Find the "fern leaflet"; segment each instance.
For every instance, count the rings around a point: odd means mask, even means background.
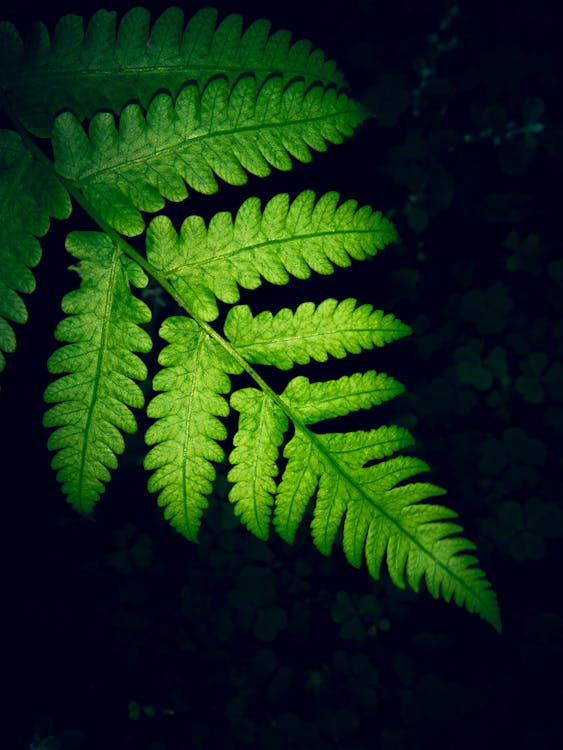
[[[260,85],[274,70],[289,78],[301,78],[307,87],[316,82],[341,88],[344,80],[333,61],[326,61],[322,52],[311,48],[310,42],[303,40],[292,44],[289,32],[280,30],[270,34],[270,22],[264,19],[256,21],[243,31],[243,18],[237,14],[228,15],[217,25],[218,12],[212,8],[203,8],[184,25],[183,11],[175,7],[164,11],[150,27],[150,13],[145,8],[132,8],[116,26],[117,13],[101,10],[94,14],[84,30],[82,17],[74,15],[64,16],[57,25],[51,40],[44,24],[36,24],[25,48],[17,30],[9,23],[0,23],[0,84],[19,118],[32,133],[44,137],[50,136],[56,113],[69,109],[82,121],[104,108],[119,112],[128,101],[137,100],[146,108],[157,90],[167,90],[175,97],[188,80],[203,86],[214,76],[221,75],[233,83],[242,75],[253,74]]]
[[[45,414],[44,425],[56,428],[49,439],[48,448],[57,451],[52,463],[70,503],[82,514],[89,515],[110,476],[108,469],[116,469],[118,456],[125,449],[120,430],[131,433],[138,429],[130,407],[142,408],[144,401],[143,393],[134,380],[144,381],[147,376],[146,366],[134,352],[148,352],[152,344],[150,337],[139,325],[150,321],[150,309],[131,294],[130,286],[143,287],[148,281],[143,271],[118,249],[109,237],[99,233],[70,233],[66,248],[80,261],[77,270],[81,278],[80,289],[65,295],[62,309],[71,316],[62,320],[55,332],[56,338],[67,343],[50,357],[48,366],[51,373],[66,373],[47,387],[44,399],[49,403],[56,403]]]
[[[231,304],[239,300],[238,286],[248,289],[257,289],[264,280],[280,286],[288,283],[290,276],[307,280],[313,271],[326,275],[333,272],[335,266],[348,267],[353,259],[360,260],[373,255],[380,249],[397,238],[394,228],[386,218],[366,206],[358,209],[356,201],[351,200],[339,203],[339,195],[334,192],[325,194],[317,200],[313,191],[303,191],[292,202],[287,194],[279,194],[273,197],[262,210],[259,198],[249,198],[240,207],[234,220],[229,212],[215,213],[207,228],[200,216],[187,216],[177,236],[171,221],[165,215],[154,218],[147,230],[147,257],[174,285],[176,289],[190,301],[190,309],[207,321],[214,320],[218,314],[216,298]],[[238,325],[232,319],[228,325]]]
[[[195,540],[201,516],[212,488],[215,472],[212,462],[221,462],[225,454],[217,442],[226,439],[226,430],[218,417],[228,415],[229,407],[223,395],[231,390],[229,375],[240,372],[240,368],[216,342],[212,340],[190,319],[178,317],[166,319],[159,333],[168,343],[159,356],[159,362],[162,368],[154,378],[153,389],[163,392],[153,398],[148,407],[148,415],[156,420],[146,433],[146,443],[153,446],[145,460],[145,469],[154,470],[148,485],[150,491],[159,493],[159,504],[166,508],[165,515],[177,530],[191,540]]]
[[[275,315],[266,310],[253,319],[249,306],[234,307],[230,310],[225,325],[225,333],[250,362],[257,364],[272,364],[283,370],[289,369],[295,364],[308,364],[311,359],[321,362],[327,361],[329,355],[342,359],[349,353],[354,353],[390,342],[409,333],[411,329],[399,321],[391,314],[386,315],[380,310],[376,311],[369,305],[356,306],[356,300],[348,299],[339,303],[333,299],[326,299],[316,309],[312,302],[304,302],[293,312],[285,307]]]

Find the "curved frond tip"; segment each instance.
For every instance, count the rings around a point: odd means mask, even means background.
[[[371,372],[314,384],[300,375],[289,382],[279,402],[270,400],[261,392],[250,389],[232,394],[231,405],[240,412],[239,427],[230,459],[234,467],[228,475],[233,484],[230,499],[243,523],[260,538],[266,538],[270,521],[284,540],[292,543],[308,504],[314,500],[313,519],[311,529],[315,546],[328,556],[341,529],[345,557],[357,568],[364,558],[371,576],[378,579],[384,560],[394,584],[402,588],[407,585],[418,592],[422,580],[433,597],[455,602],[478,614],[500,632],[500,616],[496,596],[473,554],[476,545],[461,536],[462,527],[451,521],[457,515],[447,507],[423,502],[444,494],[444,490],[430,483],[408,481],[428,468],[424,462],[411,456],[393,455],[413,443],[411,435],[403,428],[391,426],[363,432],[315,434],[306,425],[376,405],[402,391],[402,387],[386,375]],[[281,448],[286,462],[280,481],[276,483]],[[296,433],[287,441],[286,434],[291,419]]]

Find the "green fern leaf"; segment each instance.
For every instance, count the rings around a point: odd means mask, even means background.
[[[233,466],[226,478],[234,484],[228,496],[235,507],[235,511],[250,531],[263,540],[268,539],[271,510],[276,490],[275,478],[278,474],[279,449],[288,426],[287,418],[264,393],[252,388],[248,388],[234,392],[231,398],[231,406],[240,413],[238,430],[234,439],[235,448],[228,457]]]
[[[63,311],[70,316],[61,321],[55,331],[56,339],[69,343],[55,351],[48,361],[49,372],[57,374],[66,373],[47,387],[44,397],[47,403],[55,403],[44,416],[44,426],[56,428],[49,438],[48,447],[57,452],[51,463],[70,503],[83,515],[89,516],[110,476],[109,470],[117,467],[117,456],[124,451],[124,441],[120,431],[131,433],[138,429],[130,407],[142,408],[144,401],[143,393],[134,380],[144,381],[147,376],[146,366],[134,352],[149,352],[152,340],[138,325],[150,321],[150,309],[131,294],[130,286],[145,287],[147,279],[143,271],[117,248],[110,238],[100,233],[76,232],[68,236],[66,247],[80,262],[76,269],[81,277],[81,288],[66,295],[63,300]]]
[[[67,15],[58,22],[51,41],[46,26],[37,23],[25,49],[20,36],[12,24],[0,23],[0,84],[17,116],[32,133],[44,137],[50,135],[54,118],[57,113],[71,108],[81,122],[103,108],[119,112],[129,101],[139,101],[146,109],[156,91],[169,91],[175,97],[187,81],[195,81],[203,88],[210,78],[222,74],[233,84],[241,75],[252,73],[260,84],[275,71],[292,78],[302,78],[306,87],[316,82],[341,88],[344,79],[332,61],[326,61],[322,52],[312,50],[310,42],[302,41],[291,44],[291,34],[282,30],[270,34],[270,23],[264,19],[256,21],[243,30],[243,18],[236,14],[229,15],[217,26],[217,10],[210,8],[200,10],[185,25],[182,9],[174,7],[164,11],[150,27],[150,12],[143,8],[133,8],[116,24],[117,13],[101,10],[94,14],[85,28],[81,16]]]
[[[16,337],[10,322],[22,324],[27,321],[27,310],[19,293],[32,293],[35,288],[35,280],[31,270],[39,263],[41,256],[41,247],[37,239],[47,233],[50,224],[49,218],[68,218],[71,212],[69,196],[52,172],[33,158],[25,147],[19,135],[10,130],[0,130],[0,219],[0,372],[4,369],[6,360],[2,352],[12,353],[16,346]]]
[[[216,298],[231,304],[237,302],[240,296],[238,286],[255,290],[264,280],[277,285],[287,284],[290,275],[307,280],[313,271],[326,275],[334,272],[334,266],[347,267],[353,261],[375,255],[379,249],[398,239],[395,229],[387,219],[367,206],[359,208],[356,201],[350,200],[340,203],[337,192],[326,193],[317,200],[313,191],[303,191],[291,203],[288,194],[279,194],[273,197],[261,211],[261,201],[255,197],[247,199],[239,209],[234,220],[229,212],[216,213],[207,227],[200,216],[187,216],[178,235],[168,217],[158,215],[147,228],[147,256],[152,264],[166,275],[190,305],[190,309],[205,320],[214,320],[218,314]],[[230,327],[237,325],[231,318]]]
[[[304,424],[312,424],[322,420],[343,416],[360,409],[369,409],[399,395],[404,392],[404,386],[386,374],[367,371],[329,381],[310,383],[308,378],[301,376],[292,379],[283,391],[282,397],[290,406],[292,411]]]
[[[52,135],[58,173],[80,189],[102,218],[123,234],[134,237],[146,228],[139,211],[156,212],[164,206],[164,200],[181,201],[187,197],[186,184],[207,195],[218,190],[215,174],[229,184],[240,185],[246,182],[248,173],[263,177],[270,173],[270,166],[283,170],[292,169],[291,157],[304,162],[311,161],[311,149],[325,151],[327,142],[339,143],[362,121],[361,107],[343,95],[317,85],[308,89],[298,80],[288,84],[279,76],[270,77],[260,88],[254,76],[244,76],[231,87],[225,78],[213,78],[201,92],[196,84],[188,84],[179,94],[175,104],[168,94],[158,94],[151,103],[145,118],[139,105],[133,103],[123,110],[117,130],[111,113],[100,113],[91,120],[88,137],[76,117],[66,112],[57,118]]]
[[[225,323],[225,334],[237,349],[250,363],[274,365],[283,370],[290,369],[294,363],[308,364],[311,359],[324,363],[330,355],[342,359],[349,353],[354,353],[387,343],[410,333],[410,328],[396,319],[393,315],[384,313],[367,304],[356,307],[356,300],[348,299],[341,302],[328,298],[316,307],[312,302],[302,303],[295,312],[285,308],[274,315],[268,310],[253,318],[249,306],[237,306],[230,310]]]
[[[160,370],[153,380],[154,390],[163,391],[148,404],[147,414],[156,420],[146,433],[146,444],[154,446],[145,457],[145,468],[154,472],[149,481],[149,491],[159,493],[158,503],[165,509],[165,516],[179,532],[191,540],[195,539],[216,472],[212,462],[222,462],[224,454],[218,443],[226,438],[226,429],[218,417],[226,417],[230,408],[223,394],[231,390],[229,374],[238,374],[241,370],[240,366],[191,319],[173,316],[164,321],[160,330],[161,337],[169,342],[159,355]]]
[[[273,524],[275,529],[282,539],[292,544],[297,530],[300,525],[307,507],[315,493],[318,483],[318,477],[320,470],[313,441],[301,439],[301,433],[297,433],[285,446],[283,454],[287,461],[286,467],[277,489],[274,509]]]

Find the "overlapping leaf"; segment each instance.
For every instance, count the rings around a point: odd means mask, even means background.
[[[70,215],[71,207],[68,195],[53,173],[33,158],[16,132],[0,129],[0,372],[5,368],[5,359],[2,352],[13,352],[16,345],[16,337],[10,322],[24,324],[27,319],[27,311],[20,294],[34,292],[35,280],[31,269],[39,263],[41,256],[41,247],[38,239],[47,233],[50,224],[49,217],[66,218]]]
[[[232,83],[243,74],[253,73],[260,84],[273,70],[292,78],[301,77],[307,87],[315,82],[341,87],[344,81],[332,61],[326,61],[322,52],[312,49],[309,41],[292,42],[289,32],[281,30],[271,33],[269,21],[261,19],[244,28],[242,16],[233,13],[217,23],[217,10],[210,8],[199,10],[185,25],[182,9],[174,7],[166,9],[151,25],[150,13],[145,8],[134,8],[125,14],[117,25],[117,13],[101,10],[94,14],[85,28],[81,16],[67,15],[58,22],[51,40],[44,24],[36,24],[25,48],[17,30],[9,23],[0,23],[0,82],[16,114],[30,131],[43,137],[51,133],[54,115],[65,110],[72,110],[81,122],[103,108],[119,112],[127,102],[138,101],[146,108],[156,91],[166,90],[176,96],[187,80],[197,81],[203,87],[212,76],[223,75]]]
[[[397,239],[396,231],[387,219],[367,206],[359,207],[355,200],[339,202],[340,196],[334,192],[325,193],[317,201],[314,191],[303,191],[293,201],[284,193],[276,195],[262,208],[259,198],[252,197],[243,202],[234,219],[228,211],[215,214],[207,227],[200,216],[187,216],[178,235],[170,221],[165,215],[154,218],[147,230],[147,255],[152,264],[165,274],[189,303],[191,310],[206,320],[213,320],[218,314],[216,298],[228,303],[233,303],[239,300],[239,287],[255,289],[265,280],[274,284],[285,285],[291,276],[306,280],[313,271],[326,275],[333,273],[335,266],[346,267],[354,260],[361,260],[376,254],[378,250]]]
[[[109,470],[117,467],[117,456],[123,452],[124,442],[121,431],[132,433],[138,428],[130,407],[141,408],[144,403],[143,393],[135,381],[144,381],[147,375],[146,366],[135,352],[149,352],[152,340],[140,326],[151,318],[149,307],[132,295],[130,286],[143,287],[148,283],[145,274],[105,234],[80,232],[69,234],[66,248],[80,261],[77,270],[81,278],[80,288],[66,295],[63,300],[63,310],[68,316],[61,321],[55,331],[56,339],[67,343],[53,353],[48,362],[49,372],[63,375],[50,384],[45,391],[45,401],[56,404],[45,413],[44,425],[56,428],[49,438],[48,447],[57,452],[51,463],[69,501],[77,511],[88,516],[110,477]]]
[[[151,102],[146,117],[138,104],[131,104],[123,110],[117,128],[112,113],[99,113],[91,120],[88,136],[73,113],[62,113],[54,124],[53,141],[58,173],[78,186],[101,217],[125,235],[131,236],[141,233],[145,227],[140,211],[154,212],[164,207],[164,199],[179,201],[187,197],[186,185],[208,195],[218,189],[216,175],[229,184],[238,185],[246,182],[248,173],[260,176],[269,175],[271,166],[285,171],[292,168],[292,158],[305,162],[311,160],[311,149],[324,152],[327,142],[339,143],[361,122],[363,115],[359,105],[344,95],[318,85],[308,88],[299,79],[287,84],[281,76],[271,76],[260,87],[255,77],[248,74],[231,86],[226,78],[212,78],[201,92],[197,84],[189,83],[174,101],[168,94],[158,94]]]

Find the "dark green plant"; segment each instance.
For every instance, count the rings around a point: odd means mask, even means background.
[[[252,196],[235,213],[219,212],[206,224],[200,216],[187,215],[178,232],[166,213],[167,201],[185,201],[189,188],[208,195],[218,190],[217,177],[232,185],[245,184],[248,174],[264,177],[274,168],[285,170],[351,135],[367,114],[345,91],[341,73],[307,42],[292,43],[287,32],[271,33],[268,21],[258,21],[244,29],[240,15],[229,15],[218,25],[215,10],[200,11],[186,25],[179,8],[169,8],[151,25],[148,11],[138,8],[126,14],[117,27],[114,12],[98,11],[84,30],[81,17],[64,16],[50,39],[44,25],[36,25],[25,48],[11,23],[0,26],[2,105],[14,128],[0,132],[1,185],[3,193],[0,252],[0,348],[10,353],[16,345],[10,322],[24,323],[27,315],[20,294],[34,291],[32,269],[40,260],[39,238],[48,232],[50,217],[69,219],[74,202],[83,207],[97,229],[69,232],[65,246],[74,258],[81,285],[62,299],[65,316],[54,333],[62,345],[48,360],[49,371],[57,376],[45,392],[52,464],[68,500],[78,512],[89,517],[124,449],[123,433],[138,429],[132,409],[143,409],[147,369],[139,354],[147,354],[154,343],[146,329],[151,311],[134,292],[152,280],[183,312],[166,318],[158,331],[166,344],[160,354],[147,414],[154,421],[146,433],[148,484],[172,525],[188,539],[195,540],[228,435],[223,420],[232,408],[240,414],[229,459],[229,499],[242,522],[261,539],[266,539],[271,525],[290,544],[313,497],[312,535],[317,548],[328,556],[341,528],[345,556],[357,568],[364,558],[375,579],[385,558],[393,583],[418,590],[422,579],[432,595],[467,607],[501,630],[497,600],[451,510],[425,501],[445,492],[431,483],[406,481],[429,467],[421,460],[397,453],[414,443],[407,429],[391,425],[355,432],[316,432],[310,426],[379,404],[403,392],[403,387],[387,374],[370,371],[314,383],[298,374],[278,393],[267,383],[266,366],[282,370],[383,345],[410,333],[408,325],[351,297],[253,315],[248,305],[238,305],[240,288],[255,289],[265,281],[279,285],[367,258],[398,238],[391,223],[379,213],[333,193],[278,194],[265,205]],[[230,377],[246,372],[252,386],[234,389]]]

